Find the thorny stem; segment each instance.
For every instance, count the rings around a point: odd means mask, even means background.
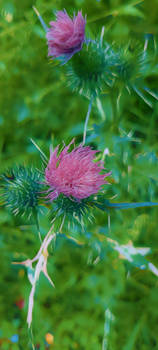
[[[92,97],[89,103],[88,110],[88,111],[86,116],[84,128],[83,139],[83,146],[85,144],[86,140],[87,128],[90,115],[92,107],[93,99]]]
[[[36,286],[37,281],[38,283],[39,277],[41,272],[43,272],[45,276],[54,288],[54,284],[48,274],[47,269],[48,249],[48,247],[52,240],[56,237],[56,233],[52,234],[52,232],[54,225],[52,225],[46,236],[43,241],[39,250],[35,257],[32,259],[28,259],[22,262],[14,262],[13,264],[25,265],[28,270],[28,277],[32,286],[31,291],[29,297],[29,302],[27,318],[28,327],[30,328],[32,321],[32,315],[34,303],[34,297]],[[36,266],[34,269],[31,265],[36,261],[37,261]]]

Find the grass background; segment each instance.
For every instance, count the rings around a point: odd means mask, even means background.
[[[53,290],[42,275],[37,289],[33,319],[33,342],[37,349],[47,350],[46,333],[54,334],[54,342],[48,348],[58,350],[145,350],[158,349],[158,281],[156,276],[146,269],[140,269],[135,262],[131,263],[124,261],[121,257],[108,243],[107,238],[111,238],[122,244],[132,243],[137,247],[149,247],[153,250],[147,259],[158,267],[158,249],[157,208],[143,208],[123,211],[112,211],[110,215],[111,224],[109,229],[107,214],[96,211],[94,224],[89,224],[85,234],[76,234],[86,245],[80,246],[67,238],[68,230],[58,237],[54,250],[50,249],[48,270],[56,286]],[[45,34],[32,8],[35,4],[47,24],[53,17],[53,11],[65,8],[69,14],[82,8],[83,14],[87,14],[87,34],[94,38],[100,35],[103,24],[105,28],[105,37],[110,43],[114,41],[120,46],[127,42],[144,42],[146,33],[153,33],[149,43],[149,49],[153,55],[154,71],[146,79],[146,83],[153,91],[157,92],[157,79],[158,71],[155,56],[158,28],[157,30],[158,0],[142,1],[105,0],[95,1],[85,0],[60,1],[0,0],[0,40],[1,44],[0,63],[0,167],[2,172],[16,164],[33,164],[40,168],[41,162],[39,153],[30,141],[32,137],[48,156],[51,143],[55,146],[63,141],[67,143],[75,136],[77,142],[81,142],[85,117],[88,107],[88,99],[73,92],[67,85],[68,79],[64,69],[48,59]],[[157,127],[158,117],[158,102],[151,97],[152,109],[133,92],[130,96],[125,90],[120,101],[120,112],[116,112],[114,95],[101,95],[102,110],[96,103],[93,107],[90,119],[87,142],[93,147],[102,151],[107,147],[110,153],[105,158],[107,170],[112,170],[111,185],[107,187],[106,198],[110,199],[115,196],[116,202],[158,201],[157,179],[158,169],[158,131]],[[1,350],[31,349],[31,338],[26,325],[27,304],[30,288],[26,272],[23,268],[11,265],[12,261],[33,257],[40,248],[35,225],[18,218],[13,217],[1,204],[0,211],[0,248],[1,262],[0,285],[0,346]],[[40,220],[43,237],[47,232],[49,225],[48,217],[44,215]],[[24,308],[19,307],[19,300],[24,300]],[[12,335],[19,335],[18,341],[13,341]],[[94,263],[99,253],[100,259],[99,263]]]

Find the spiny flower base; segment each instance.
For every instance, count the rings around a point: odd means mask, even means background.
[[[83,199],[79,201],[73,198],[70,198],[65,196],[61,194],[57,199],[52,202],[52,208],[50,214],[51,222],[54,223],[54,226],[57,231],[61,231],[63,227],[67,232],[67,229],[70,229],[76,231],[85,229],[85,223],[92,220],[93,216],[91,212],[92,203],[91,202],[91,197]]]

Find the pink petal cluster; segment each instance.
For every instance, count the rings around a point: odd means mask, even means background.
[[[48,30],[46,36],[48,40],[48,55],[54,58],[64,56],[66,61],[71,58],[74,53],[81,50],[85,37],[85,21],[80,10],[77,15],[72,19],[69,17],[65,10],[63,11],[58,11],[56,14],[56,21],[51,21],[50,23],[51,27]]]
[[[60,193],[61,193],[68,197],[71,196],[78,200],[88,197],[93,194],[98,193],[102,185],[107,183],[104,178],[111,174],[110,173],[104,174],[100,174],[100,170],[104,169],[102,162],[93,162],[95,155],[98,151],[93,150],[88,146],[84,147],[81,145],[75,148],[70,152],[68,152],[70,145],[75,142],[73,140],[68,146],[63,149],[59,155],[57,155],[59,146],[55,148],[54,152],[51,152],[49,162],[45,171],[45,179],[46,183],[50,186],[49,197],[52,201],[53,200],[58,197]]]

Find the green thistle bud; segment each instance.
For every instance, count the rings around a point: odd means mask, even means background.
[[[114,78],[112,86],[113,91],[114,89],[117,95],[121,96],[123,90],[125,87],[130,94],[132,90],[147,104],[152,108],[152,104],[148,98],[144,94],[143,90],[151,95],[157,99],[157,95],[145,86],[145,78],[151,74],[151,66],[152,58],[150,54],[139,45],[138,44],[133,48],[129,45],[119,48],[115,49],[116,54],[113,63],[111,67],[111,72]]]
[[[90,41],[84,44],[82,49],[79,53],[75,54],[67,64],[67,68],[69,77],[69,84],[72,89],[90,98],[94,97],[104,90],[107,85],[111,84],[112,77],[110,69],[110,63],[114,60],[112,48],[107,44],[102,45],[100,41]]]
[[[15,215],[26,215],[28,219],[37,212],[39,207],[39,200],[41,196],[42,187],[41,180],[41,175],[37,169],[27,168],[23,166],[19,166],[9,171],[8,173],[1,176],[2,182],[2,196],[4,203],[11,211]]]
[[[129,45],[128,46],[117,49],[115,57],[114,64],[111,68],[112,72],[115,77],[114,85],[122,87],[128,85],[126,86],[130,86],[134,83],[140,78],[142,79],[143,78],[145,65],[146,65],[148,60],[147,57],[142,50],[143,49],[136,48],[136,50],[132,50]]]

